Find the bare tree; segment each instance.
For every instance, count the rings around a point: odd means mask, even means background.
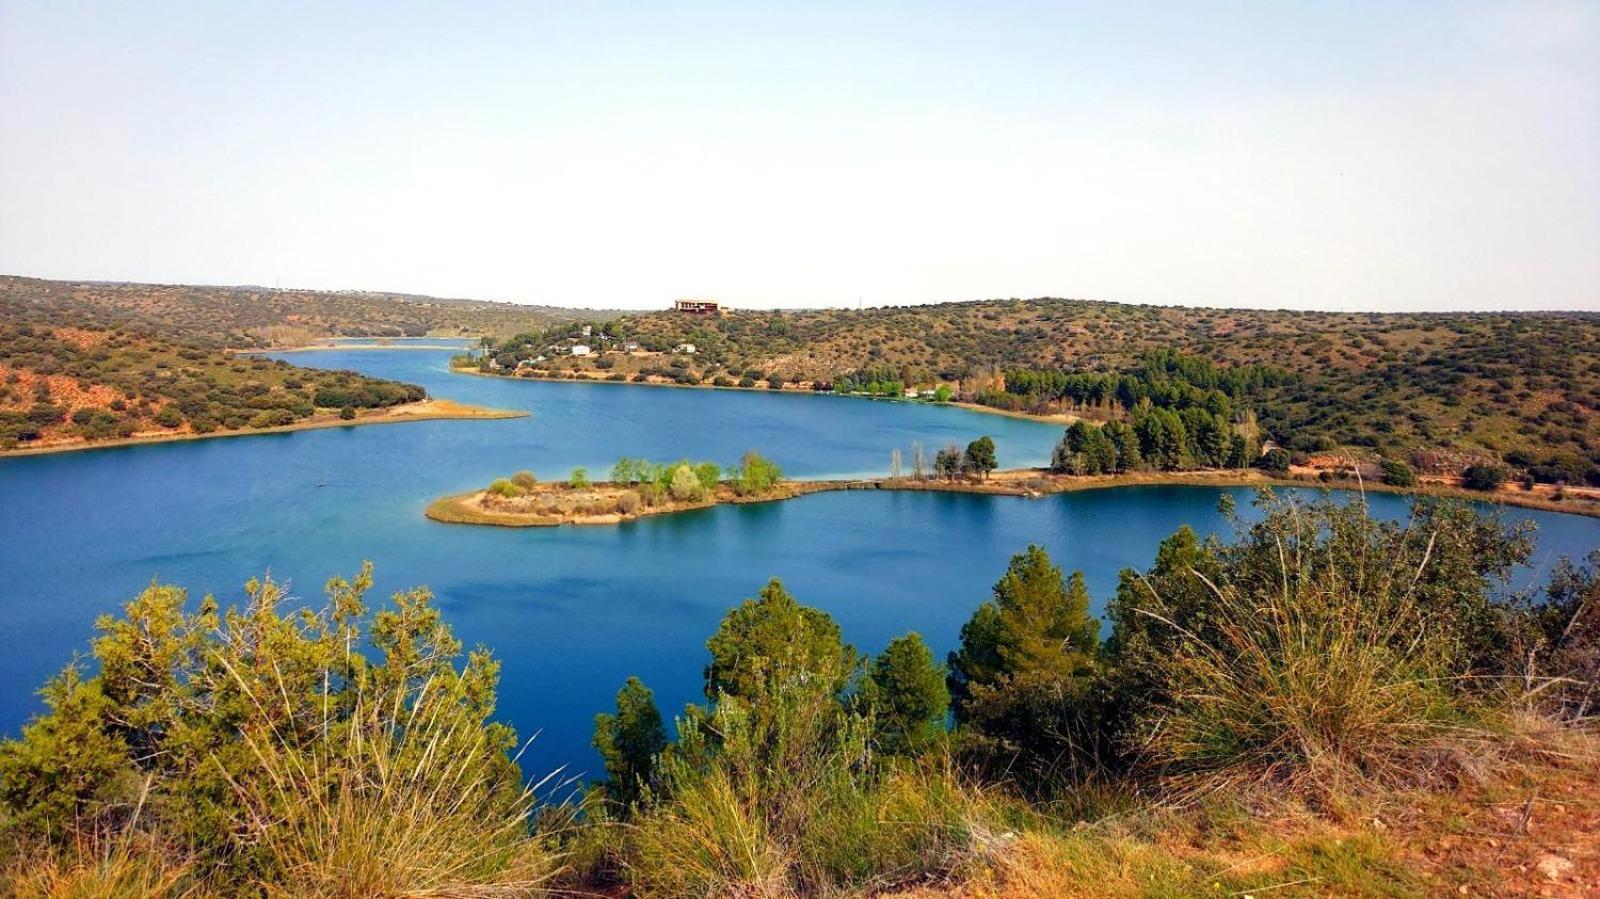
[[[899,448],[895,448],[891,450],[890,465],[890,479],[898,479],[902,476],[901,457],[901,452]]]

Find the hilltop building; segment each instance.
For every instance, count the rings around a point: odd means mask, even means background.
[[[714,316],[720,314],[720,305],[717,301],[694,299],[679,299],[674,302],[674,309],[679,313]]]

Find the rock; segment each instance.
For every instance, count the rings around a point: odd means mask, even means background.
[[[1574,862],[1557,855],[1547,853],[1537,861],[1536,866],[1539,871],[1551,880],[1562,880],[1574,868]]]

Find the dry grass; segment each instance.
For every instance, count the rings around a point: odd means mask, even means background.
[[[506,798],[482,730],[459,716],[440,714],[441,705],[427,702],[429,687],[423,686],[420,699],[409,707],[373,708],[360,704],[348,727],[325,726],[323,737],[309,748],[289,746],[274,733],[245,738],[264,775],[232,780],[245,812],[244,825],[271,865],[262,889],[266,895],[288,897],[428,896],[485,897],[538,895],[561,870],[560,857],[544,841],[529,835],[536,785]]]

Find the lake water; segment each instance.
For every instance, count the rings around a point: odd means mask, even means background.
[[[992,434],[1003,468],[1043,463],[1060,427],[928,405],[821,396],[490,379],[450,374],[447,350],[329,349],[284,356],[299,364],[349,369],[424,384],[434,396],[533,413],[529,418],[495,421],[442,421],[306,431],[0,460],[0,733],[12,734],[41,707],[32,691],[87,644],[95,616],[112,611],[155,578],[237,603],[247,578],[269,571],[309,603],[320,602],[322,582],[369,559],[376,564],[376,599],[410,585],[427,584],[464,642],[491,646],[504,664],[499,713],[524,735],[541,732],[525,759],[528,772],[599,770],[589,741],[594,713],[611,708],[615,691],[629,674],[643,677],[668,717],[698,697],[705,642],[727,609],[778,576],[801,601],[830,611],[859,649],[876,652],[894,635],[916,629],[942,654],[1016,551],[1036,541],[1064,568],[1082,568],[1098,607],[1112,594],[1120,568],[1149,565],[1157,542],[1185,522],[1204,532],[1219,528],[1218,488],[1150,487],[1095,491],[1038,499],[867,491],[824,493],[782,503],[723,507],[604,528],[508,529],[442,525],[423,518],[426,502],[522,469],[557,479],[581,464],[600,477],[620,455],[734,461],[748,448],[775,458],[790,476],[883,475],[892,449],[920,441],[927,450]],[[1536,563],[1518,574],[1514,588],[1534,581],[1561,555],[1581,556],[1600,544],[1600,520],[1511,509],[1540,526]],[[1378,494],[1372,504],[1380,514],[1403,515],[1403,500]],[[1248,491],[1232,491],[1245,508]]]

